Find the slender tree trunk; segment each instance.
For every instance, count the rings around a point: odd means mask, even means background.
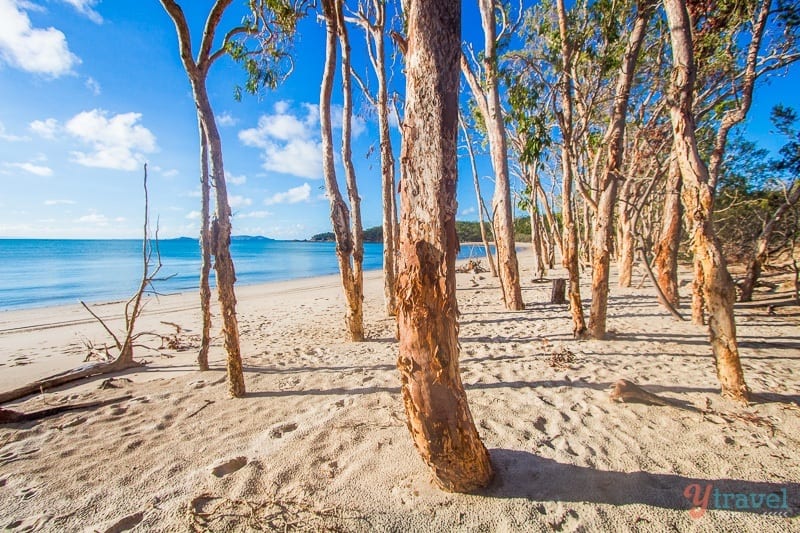
[[[459,114],[459,122],[464,136],[472,171],[473,183],[476,195],[476,200],[478,207],[478,217],[479,227],[487,261],[490,267],[490,271],[493,277],[498,277],[498,273],[491,250],[488,239],[484,222],[483,209],[483,200],[480,188],[479,179],[472,142],[465,124]]]
[[[683,213],[681,199],[682,180],[681,171],[676,158],[672,156],[666,186],[662,228],[660,238],[655,250],[655,257],[654,261],[657,272],[658,284],[667,300],[675,308],[679,308],[678,273],[678,254],[682,229],[682,221]]]
[[[511,201],[506,133],[500,100],[496,35],[496,18],[493,0],[478,0],[484,34],[484,64],[485,78],[483,86],[479,83],[462,53],[461,64],[462,70],[478,104],[486,125],[490,148],[490,155],[495,175],[495,188],[492,201],[493,213],[493,232],[498,260],[498,272],[505,305],[509,310],[520,310],[525,308],[521,293],[518,262],[515,248],[513,210]]]
[[[634,261],[635,257],[635,226],[637,221],[635,213],[626,206],[620,206],[620,214],[621,244],[618,262],[619,268],[618,286],[625,288],[631,287]]]
[[[624,152],[624,137],[628,103],[636,64],[645,34],[654,6],[649,0],[638,2],[636,21],[630,34],[618,77],[615,98],[607,135],[608,147],[606,166],[600,180],[600,190],[594,222],[592,257],[592,298],[590,312],[590,328],[592,337],[596,339],[605,339],[606,330],[610,266],[613,230],[613,219],[619,182],[623,179],[622,172],[622,164]],[[631,258],[633,250],[631,246]]]
[[[199,115],[198,117],[200,144],[200,171],[201,193],[201,219],[200,236],[201,258],[200,289],[200,303],[202,319],[201,334],[201,343],[198,355],[198,364],[200,371],[209,370],[208,355],[210,343],[211,315],[211,292],[209,279],[211,267],[210,202],[210,185],[208,143],[206,133]]]
[[[245,393],[245,386],[240,348],[234,284],[236,280],[234,264],[230,253],[231,215],[223,164],[221,140],[206,88],[208,70],[216,57],[210,53],[218,23],[233,0],[216,0],[210,11],[204,30],[197,62],[192,58],[191,41],[188,24],[181,8],[172,0],[161,0],[162,5],[173,21],[177,33],[181,60],[191,84],[199,121],[207,139],[210,161],[210,173],[216,192],[216,215],[212,224],[210,245],[214,253],[218,297],[222,319],[224,343],[227,355],[228,390],[232,397],[242,397]]]
[[[536,198],[536,190],[539,185],[538,166],[534,164],[533,169],[526,165],[526,172],[530,171],[529,183],[531,192],[531,197],[529,200],[529,214],[531,230],[531,243],[535,255],[536,265],[536,279],[543,279],[546,271],[544,263],[545,255],[542,234],[541,219],[538,213]]]
[[[708,168],[700,157],[696,140],[692,103],[696,72],[692,50],[691,26],[685,0],[663,0],[669,23],[673,58],[672,86],[670,90],[670,111],[673,128],[674,146],[684,182],[683,197],[686,212],[691,214],[692,225],[690,229],[696,258],[702,268],[704,294],[708,308],[710,339],[723,396],[739,401],[747,401],[750,393],[745,381],[739,357],[733,308],[735,291],[720,244],[714,232],[712,218],[714,194],[709,182]]]
[[[486,486],[493,476],[489,455],[481,441],[471,416],[459,372],[455,261],[458,245],[455,227],[457,166],[458,70],[460,51],[460,0],[410,0],[408,15],[409,34],[406,61],[406,112],[401,160],[403,167],[401,233],[398,284],[400,346],[398,363],[409,430],[424,461],[431,467],[437,483],[446,491],[467,492]]]
[[[768,245],[769,241],[778,223],[782,218],[784,214],[800,200],[800,181],[796,181],[792,186],[785,202],[781,204],[765,225],[757,239],[753,253],[748,261],[744,280],[742,284],[741,293],[741,301],[746,302],[751,301],[754,289],[761,272],[762,266],[767,261]]]
[[[218,297],[223,326],[222,330],[227,358],[228,389],[231,396],[236,398],[243,397],[246,392],[241,358],[235,290],[236,277],[234,264],[230,251],[230,240],[232,231],[231,214],[223,163],[221,141],[204,84],[193,83],[195,97],[207,137],[211,163],[210,172],[216,192],[216,215],[212,224],[211,241],[214,252],[214,264]]]
[[[537,181],[537,194],[540,202],[544,209],[546,219],[549,226],[549,233],[550,237],[548,240],[551,244],[554,243],[563,257],[563,243],[561,233],[546,194],[542,186],[540,181]],[[551,245],[550,247],[551,251],[548,255],[548,257],[555,257]],[[553,259],[548,259],[551,261],[550,268],[555,268],[552,263]]]
[[[557,0],[556,4],[559,21],[559,27],[562,45],[561,100],[562,160],[562,216],[564,228],[563,245],[563,265],[568,270],[569,286],[569,300],[573,323],[573,335],[578,338],[586,335],[586,325],[581,301],[578,240],[578,232],[575,220],[572,200],[573,192],[572,137],[573,94],[572,79],[570,75],[573,51],[567,32],[567,21],[564,0]]]
[[[360,341],[364,339],[363,316],[357,311],[361,309],[361,303],[355,289],[355,273],[351,261],[355,246],[350,224],[350,213],[340,191],[336,178],[331,120],[331,98],[337,58],[338,19],[337,15],[339,0],[323,0],[322,4],[326,22],[326,51],[319,106],[323,157],[323,172],[331,208],[331,219],[336,242],[336,253],[344,291],[347,302],[346,322],[349,339],[353,341]]]
[[[364,339],[363,315],[363,258],[364,254],[363,239],[363,227],[361,217],[360,200],[352,157],[352,116],[353,112],[352,95],[351,62],[350,57],[351,51],[347,27],[345,23],[343,11],[343,2],[336,2],[337,26],[342,55],[341,65],[343,102],[342,131],[342,148],[341,152],[350,207],[351,221],[351,233],[353,242],[352,263],[352,281],[347,288],[347,298],[350,309],[349,313],[352,318],[351,323],[351,336],[353,341],[360,341]]]

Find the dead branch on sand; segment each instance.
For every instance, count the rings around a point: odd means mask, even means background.
[[[69,411],[94,408],[121,402],[131,399],[132,395],[127,395],[119,397],[103,400],[73,404],[67,404],[31,412],[25,413],[0,407],[0,424],[8,424],[32,421]]]
[[[143,332],[135,333],[135,324],[144,309],[143,295],[149,291],[154,292],[153,282],[168,279],[156,277],[162,266],[160,252],[158,246],[158,229],[156,229],[155,239],[150,239],[149,214],[149,201],[147,185],[147,166],[145,163],[143,183],[145,204],[144,209],[143,242],[142,255],[143,271],[138,290],[126,303],[124,312],[125,324],[124,338],[120,339],[102,318],[95,313],[84,301],[79,302],[103,327],[112,338],[119,353],[113,360],[90,363],[28,384],[8,392],[0,393],[0,404],[4,403],[88,377],[117,372],[131,368],[140,367],[146,363],[134,361],[133,352],[136,340],[147,333]]]

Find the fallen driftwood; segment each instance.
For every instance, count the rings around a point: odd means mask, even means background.
[[[103,400],[73,404],[62,405],[36,411],[25,413],[0,407],[0,424],[7,424],[32,421],[69,411],[93,408],[121,402],[132,398],[131,394],[119,397]]]
[[[643,389],[634,383],[626,379],[620,379],[615,383],[610,395],[612,400],[623,403],[640,403],[650,405],[679,407],[685,409],[690,408],[681,403],[658,396]]]

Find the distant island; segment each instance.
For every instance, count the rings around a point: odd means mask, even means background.
[[[460,242],[479,242],[482,240],[480,230],[480,224],[476,221],[456,221],[456,230]],[[530,240],[530,221],[528,217],[520,217],[515,220],[515,230],[517,241]],[[364,230],[364,242],[371,243],[383,243],[383,235],[382,226],[376,226]],[[333,232],[324,232],[312,236],[309,240],[311,242],[335,242],[335,237]],[[488,240],[493,241],[491,224],[485,223]]]

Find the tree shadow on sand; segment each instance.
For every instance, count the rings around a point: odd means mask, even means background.
[[[640,471],[630,473],[598,470],[593,468],[561,463],[523,451],[504,449],[492,449],[490,453],[496,474],[493,483],[480,494],[486,496],[500,498],[523,498],[536,501],[579,502],[616,505],[643,504],[661,508],[688,511],[693,505],[689,498],[683,495],[689,485],[698,484],[704,492],[709,484],[719,493],[719,507],[715,507],[715,499],[712,492],[707,509],[724,508],[731,511],[759,514],[786,512],[788,516],[797,516],[800,512],[800,484],[750,481],[733,479],[703,479],[671,474],[657,474]],[[788,509],[770,509],[764,504],[759,508],[736,508],[733,497],[728,500],[728,506],[723,506],[724,494],[749,494],[762,495],[777,494],[783,502],[784,490]]]

